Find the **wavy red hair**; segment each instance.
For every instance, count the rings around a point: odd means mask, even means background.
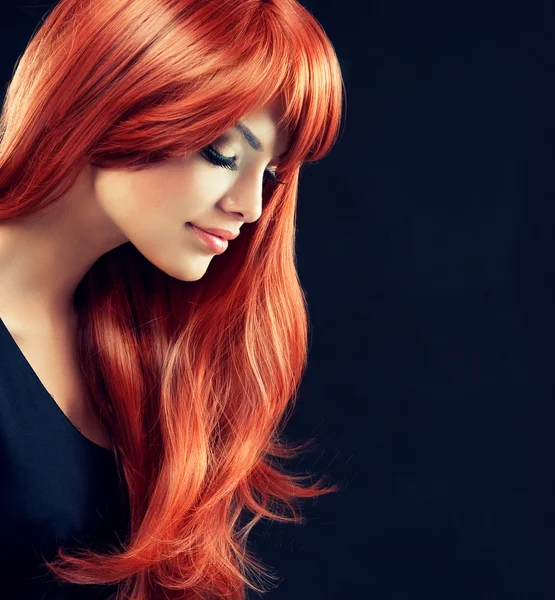
[[[247,549],[247,535],[260,518],[303,523],[296,501],[341,489],[287,473],[278,460],[294,457],[311,442],[295,446],[281,440],[282,429],[292,410],[307,362],[308,310],[295,265],[295,220],[299,174],[302,163],[320,160],[332,148],[340,132],[344,84],[334,48],[314,16],[295,0],[61,0],[48,14],[20,58],[7,91],[0,121],[0,221],[23,218],[49,207],[68,190],[87,161],[95,167],[136,170],[202,149],[244,116],[279,96],[285,109],[278,125],[288,130],[292,143],[277,172],[286,185],[265,184],[263,214],[257,222],[243,225],[242,234],[197,282],[182,282],[153,267],[130,243],[103,254],[81,281],[74,296],[79,315],[78,350],[84,377],[113,441],[116,459],[129,497],[130,519],[128,538],[105,554],[87,547],[71,554],[60,548],[56,560],[46,564],[59,580],[82,584],[120,584],[116,599],[138,600],[218,598],[245,599],[245,586],[262,593],[268,590],[254,584],[252,576],[273,578]]]

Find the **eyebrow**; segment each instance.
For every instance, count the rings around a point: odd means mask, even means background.
[[[243,123],[239,121],[234,127],[239,130],[252,148],[259,152],[265,151],[261,142],[253,132]],[[285,151],[275,158],[280,158],[286,154]]]

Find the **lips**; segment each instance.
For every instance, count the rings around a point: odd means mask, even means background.
[[[193,225],[199,229],[201,229],[206,232],[229,241],[234,239],[238,236],[240,232],[235,233],[230,230],[222,228],[214,227],[201,227],[191,223]]]
[[[228,247],[228,241],[221,237],[210,233],[204,230],[197,227],[191,223],[185,224],[189,227],[199,240],[203,242],[205,246],[209,249],[214,253],[219,254],[223,253]]]

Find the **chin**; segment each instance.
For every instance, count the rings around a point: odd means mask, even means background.
[[[200,280],[205,274],[207,270],[207,266],[204,266],[200,268],[194,268],[184,269],[181,271],[172,271],[170,272],[166,271],[167,274],[181,281],[188,282],[194,282]]]
[[[182,280],[188,282],[193,282],[198,281],[203,278],[204,273],[201,274],[195,277],[189,277],[185,279]]]
[[[211,260],[198,260],[198,257],[185,256],[180,262],[157,260],[158,261],[150,260],[150,262],[156,266],[162,271],[169,276],[180,281],[187,282],[194,282],[200,280],[206,274]]]
[[[171,272],[165,271],[167,275],[168,275],[178,280],[185,282],[194,282],[200,280],[204,276],[205,272],[197,274],[193,273],[181,273]]]

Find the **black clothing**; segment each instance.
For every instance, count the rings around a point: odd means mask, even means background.
[[[100,551],[109,543],[119,546],[119,540],[124,540],[128,530],[128,498],[119,482],[117,466],[113,452],[98,445],[82,435],[66,416],[43,385],[5,325],[0,318],[0,562],[1,598],[22,600],[78,600],[111,598],[118,586],[82,585],[58,582],[42,562],[41,552],[48,561],[55,559],[58,545],[66,549],[83,548],[83,542]]]

